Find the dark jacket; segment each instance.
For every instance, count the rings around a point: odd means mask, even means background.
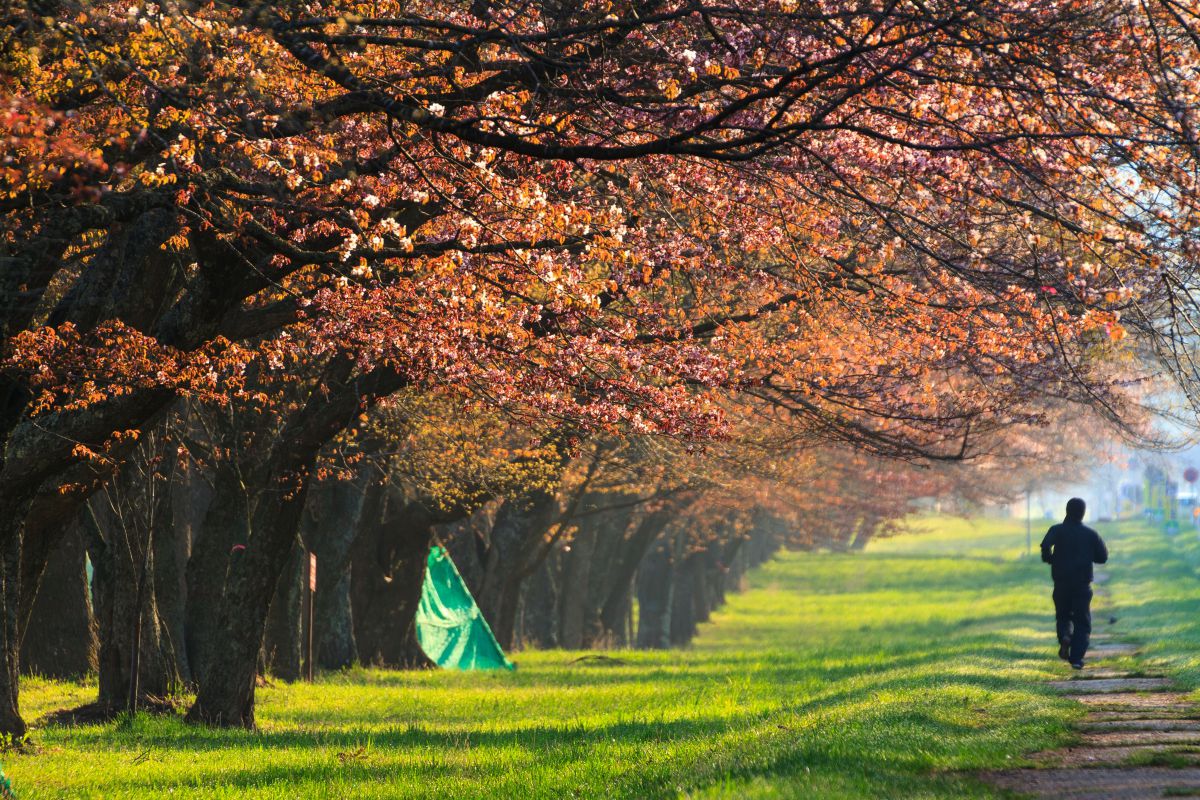
[[[1108,554],[1105,544],[1097,532],[1078,521],[1067,520],[1050,528],[1041,544],[1042,560],[1051,565],[1054,583],[1075,584],[1087,584],[1093,580],[1093,563],[1102,564],[1107,562]]]

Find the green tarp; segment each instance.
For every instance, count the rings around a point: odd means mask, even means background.
[[[426,654],[441,667],[456,669],[514,669],[515,665],[507,659],[444,547],[434,546],[429,554],[425,579],[416,618],[418,642]]]

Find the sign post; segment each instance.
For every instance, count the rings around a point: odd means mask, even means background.
[[[315,614],[315,594],[317,583],[317,559],[316,554],[310,551],[308,562],[308,589],[307,593],[308,601],[306,648],[306,676],[308,681],[312,683],[314,674],[313,655],[314,626]]]
[[[1196,482],[1200,477],[1200,470],[1193,466],[1189,466],[1184,471],[1183,476],[1186,482],[1189,484],[1191,497],[1193,526],[1200,523],[1200,503],[1197,502],[1196,491]]]

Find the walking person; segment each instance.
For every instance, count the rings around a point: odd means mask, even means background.
[[[1105,544],[1097,532],[1081,523],[1087,507],[1083,499],[1073,498],[1067,502],[1065,521],[1051,527],[1041,543],[1042,560],[1050,565],[1054,583],[1053,600],[1055,607],[1057,634],[1060,645],[1059,657],[1069,661],[1073,669],[1082,669],[1091,630],[1090,604],[1092,597],[1093,564],[1105,564],[1109,555]]]

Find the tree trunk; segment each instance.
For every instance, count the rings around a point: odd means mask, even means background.
[[[297,540],[279,579],[271,601],[263,643],[263,668],[275,677],[288,682],[299,680],[304,674],[305,641],[304,634],[308,620],[304,620],[308,553]]]
[[[77,679],[94,671],[97,667],[98,643],[86,566],[86,554],[78,526],[73,524],[69,531],[50,554],[44,572],[43,587],[36,597],[25,630],[37,630],[36,636],[24,637],[20,657],[23,671],[27,674],[36,674],[58,679]]]
[[[356,377],[354,360],[340,355],[331,361],[303,408],[292,417],[275,440],[266,468],[260,471],[271,479],[253,511],[250,541],[239,561],[234,564],[220,611],[219,638],[206,674],[187,717],[190,721],[216,725],[254,727],[254,697],[258,661],[270,602],[296,537],[319,451],[372,402],[403,387],[405,378],[384,367]]]
[[[433,520],[419,503],[404,503],[399,495],[383,487],[372,487],[363,503],[362,524],[351,554],[352,566],[351,595],[354,632],[360,660],[365,664],[402,668],[426,667],[431,664],[416,640],[415,617],[421,594],[433,531]]]
[[[185,639],[186,593],[185,573],[188,556],[187,528],[177,524],[179,515],[175,513],[176,494],[179,488],[173,479],[163,490],[163,503],[156,518],[156,529],[152,538],[153,556],[152,592],[157,609],[163,648],[169,653],[175,671],[184,684],[192,682]]]
[[[242,555],[234,561],[220,611],[217,632],[205,675],[200,682],[196,699],[188,714],[188,720],[226,727],[255,727],[254,697],[260,651],[264,637],[270,604],[296,541],[300,517],[308,491],[310,473],[315,461],[317,448],[311,448],[308,453],[299,453],[282,443],[280,450],[291,456],[269,471],[275,482],[258,502],[254,512],[250,541]],[[297,464],[296,456],[305,459]]]
[[[874,536],[878,529],[880,524],[879,518],[874,515],[866,515],[860,525],[856,535],[849,548],[854,551],[862,551]]]
[[[673,602],[672,559],[673,544],[670,537],[664,535],[647,554],[639,567],[637,577],[638,616],[637,647],[643,649],[664,649],[670,646],[671,614]]]
[[[247,487],[243,485],[237,465],[219,460],[215,465],[211,500],[200,524],[186,568],[185,637],[187,655],[194,683],[199,684],[205,677],[217,634],[217,610],[221,607],[229,568],[231,547],[248,542],[250,503]]]
[[[30,501],[0,497],[0,734],[14,742],[22,740],[26,733],[26,726],[19,711],[19,666],[20,630],[19,625],[21,550],[23,521]]]
[[[740,554],[745,540],[744,536],[737,536],[727,541],[722,549],[721,556],[714,573],[714,609],[724,605],[729,592],[738,590],[737,584],[740,576],[735,566],[740,560]]]
[[[697,624],[709,621],[712,611],[715,607],[712,582],[716,567],[717,558],[710,546],[696,556],[695,577],[695,588],[693,596],[694,618]]]
[[[626,544],[636,510],[635,499],[623,493],[608,492],[592,495],[591,505],[613,505],[618,507],[582,517],[582,521],[591,523],[593,542],[586,581],[586,595],[583,603],[580,624],[581,635],[580,646],[584,648],[611,647],[615,638],[606,631],[601,618],[604,604],[609,598],[620,569],[620,556]]]
[[[513,646],[515,624],[525,569],[537,566],[529,563],[557,511],[556,497],[551,491],[538,490],[522,497],[506,499],[498,511],[491,531],[483,581],[476,601],[501,647],[507,650]]]
[[[630,646],[629,627],[629,618],[632,607],[632,586],[626,586],[624,592],[616,598],[613,611],[619,615],[619,622],[615,628],[600,627],[598,635],[587,645],[593,647],[602,645],[608,647],[620,649]]]
[[[94,577],[96,614],[100,644],[98,662],[98,703],[109,708],[126,708],[129,702],[133,667],[137,668],[137,699],[160,698],[174,693],[180,685],[180,679],[169,647],[162,636],[152,578],[153,552],[147,565],[145,547],[150,543],[140,539],[136,531],[124,525],[110,513],[98,511],[95,516],[85,517]],[[143,567],[149,567],[145,585],[139,590]]]
[[[676,559],[671,580],[673,588],[669,630],[669,641],[672,646],[686,645],[694,636],[696,629],[696,596],[699,581],[698,570],[700,559],[698,555],[694,554],[681,559]]]
[[[365,498],[364,481],[329,481],[318,487],[311,497],[302,522],[302,537],[310,550],[316,553],[318,566],[315,617],[315,645],[318,664],[325,669],[346,669],[357,661],[350,594],[351,570],[350,554],[358,531]]]
[[[560,601],[559,636],[560,646],[569,650],[582,649],[584,642],[584,622],[589,593],[589,577],[593,567],[593,555],[596,548],[597,531],[595,525],[583,525],[576,533],[570,544],[570,551],[565,554],[562,587]]]
[[[560,574],[560,559],[552,555],[546,559],[530,579],[522,600],[522,636],[521,645],[546,649],[558,647],[559,594],[558,589]]]
[[[30,619],[43,579],[43,574],[64,539],[73,531],[78,535],[79,530],[82,493],[66,488],[86,484],[95,479],[95,471],[89,467],[85,469],[72,469],[60,480],[46,482],[35,494],[24,522],[22,541],[21,598],[21,610],[20,627],[23,632],[29,630]]]
[[[357,662],[357,647],[354,635],[350,588],[351,576],[348,562],[333,577],[322,590],[320,572],[318,576],[317,607],[316,605],[317,663],[322,669],[336,670],[347,669]]]
[[[669,523],[674,513],[673,507],[665,506],[646,513],[622,545],[619,562],[611,575],[611,589],[601,608],[600,622],[607,635],[614,636],[625,628],[628,611],[631,606],[631,594],[634,577],[648,550]]]

